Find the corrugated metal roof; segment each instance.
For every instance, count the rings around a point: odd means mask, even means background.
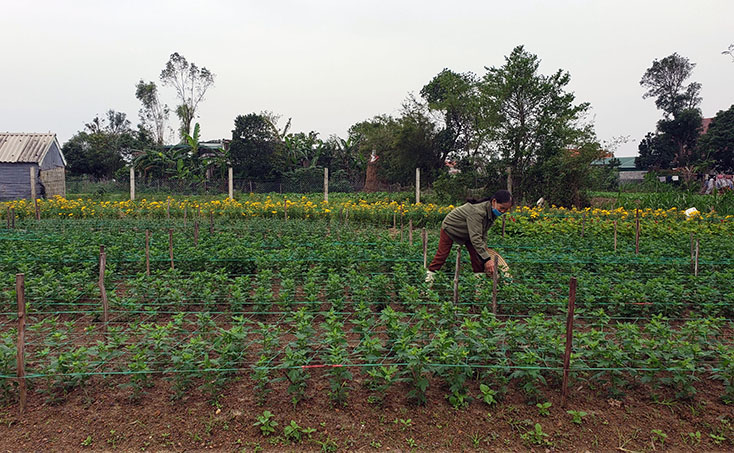
[[[55,134],[47,133],[0,133],[0,162],[9,163],[39,163],[56,139]]]

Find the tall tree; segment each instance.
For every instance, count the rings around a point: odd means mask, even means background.
[[[703,156],[706,160],[711,161],[716,170],[724,172],[734,172],[734,104],[727,110],[718,112],[711,122],[707,132],[700,137],[698,147]]]
[[[568,148],[580,149],[589,140],[595,140],[580,123],[589,108],[589,103],[576,104],[574,94],[565,90],[570,80],[570,75],[561,69],[549,76],[539,73],[539,58],[525,50],[522,45],[514,48],[502,67],[490,67],[483,78],[480,85],[483,114],[487,136],[491,140],[493,150],[512,172],[513,190],[521,198],[526,191],[532,195],[537,190],[530,169],[546,160],[554,158]]]
[[[268,119],[256,113],[249,114],[236,116],[234,124],[235,128],[232,132],[232,139],[229,150],[234,171],[241,177],[250,177],[260,179],[278,177],[283,170],[278,163],[279,155],[278,150],[280,141],[275,135]]]
[[[479,126],[480,118],[479,101],[476,76],[472,73],[457,73],[445,68],[420,90],[420,94],[427,103],[428,109],[438,116],[438,122],[439,130],[436,138],[440,143],[440,147],[444,152],[444,159],[451,154],[456,158],[463,157],[472,158],[479,149],[483,142],[482,130]]]
[[[96,116],[90,122],[85,124],[85,130],[77,133],[63,146],[63,151],[69,165],[68,169],[71,174],[78,175],[86,174],[99,178],[112,178],[116,171],[124,167],[132,158],[133,149],[141,149],[151,145],[149,136],[142,130],[133,131],[125,113],[109,110],[103,118]]]
[[[181,103],[176,108],[176,113],[181,122],[180,134],[182,138],[191,131],[191,124],[196,115],[197,109],[206,92],[214,83],[215,75],[205,67],[200,68],[194,64],[187,61],[184,57],[175,51],[170,57],[160,75],[160,79],[163,84],[174,87],[178,99]]]
[[[157,145],[161,146],[164,144],[166,132],[166,123],[168,119],[170,111],[167,105],[161,102],[156,84],[153,81],[146,83],[141,79],[136,86],[136,98],[142,103],[142,107],[139,111],[139,117],[141,121],[140,127],[148,131],[153,138]]]
[[[654,97],[656,106],[663,111],[666,118],[676,115],[684,110],[697,108],[701,101],[700,95],[701,85],[695,81],[686,85],[686,81],[692,74],[695,64],[691,63],[688,59],[677,54],[673,54],[660,60],[654,60],[652,66],[646,70],[639,84],[648,90],[643,95],[643,99]]]

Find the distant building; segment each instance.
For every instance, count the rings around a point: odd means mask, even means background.
[[[620,184],[640,182],[644,181],[644,176],[647,172],[647,170],[636,167],[635,162],[635,157],[606,157],[595,161],[591,165],[597,166],[608,165],[612,159],[616,159],[621,163],[618,167],[619,173],[619,180]]]
[[[35,192],[37,197],[66,196],[65,175],[66,162],[55,134],[23,133],[0,133],[0,201],[4,201],[20,199],[30,199],[32,195],[31,184],[31,170],[35,175]]]

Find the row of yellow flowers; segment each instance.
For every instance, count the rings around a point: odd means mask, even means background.
[[[327,201],[313,201],[307,197],[275,199],[269,197],[250,197],[239,200],[226,198],[213,200],[181,199],[170,197],[164,200],[102,201],[87,199],[65,199],[58,196],[52,199],[38,199],[37,204],[41,218],[175,218],[201,216],[221,216],[233,218],[248,217],[284,217],[301,218],[330,218],[335,217],[360,221],[389,221],[398,215],[405,220],[410,219],[419,224],[437,224],[455,206],[381,200],[369,202],[363,199]],[[714,212],[688,214],[676,208],[627,210],[620,208],[611,210],[592,208],[580,209],[551,206],[545,207],[517,206],[507,217],[514,221],[524,222],[551,219],[558,221],[562,219],[574,223],[587,219],[592,222],[596,219],[615,220],[630,220],[639,215],[642,219],[665,221],[693,220],[731,223],[732,216],[720,216]],[[35,205],[26,199],[0,203],[1,210],[15,213],[16,219],[33,218],[35,214]]]

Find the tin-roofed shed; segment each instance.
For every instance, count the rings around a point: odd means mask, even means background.
[[[35,192],[37,197],[66,196],[65,177],[65,170],[66,162],[55,134],[23,133],[0,133],[0,201],[5,201],[19,199],[30,199],[32,195],[31,182],[31,170],[35,176]]]

